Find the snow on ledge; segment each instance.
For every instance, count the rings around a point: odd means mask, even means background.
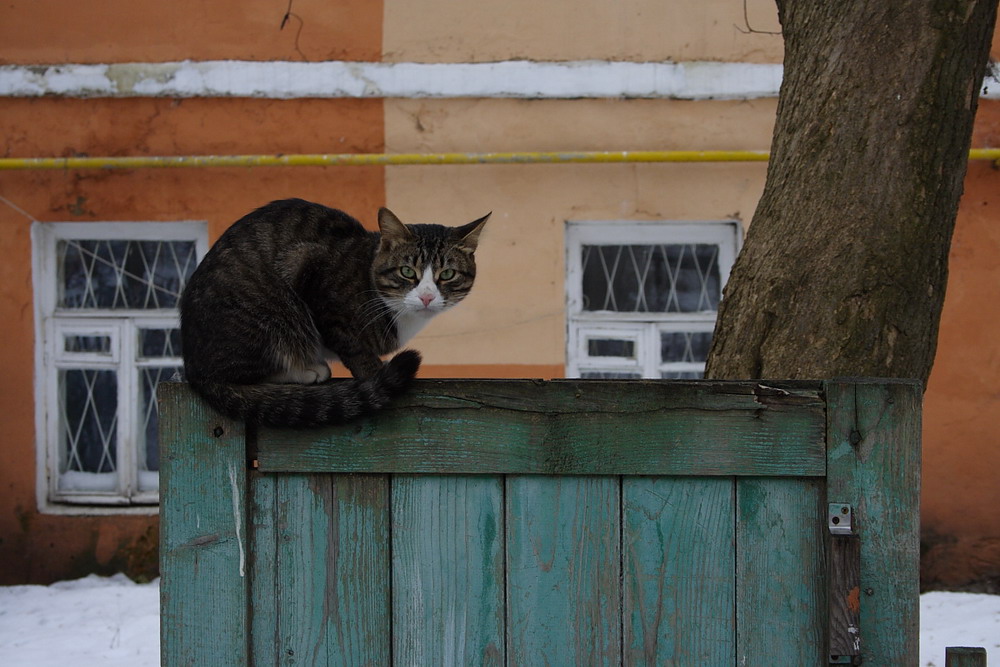
[[[702,62],[626,62],[592,61],[558,62],[510,61],[487,63],[429,63],[315,62],[186,61],[165,63],[69,64],[40,66],[0,65],[0,97],[68,96],[77,97],[242,97],[281,99],[306,98],[515,98],[538,99],[613,98],[738,99],[777,97],[783,66],[774,64]]]

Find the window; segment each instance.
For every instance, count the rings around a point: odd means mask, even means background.
[[[567,224],[567,286],[568,320],[567,369],[568,377],[598,378],[702,378],[723,287],[734,261],[740,240],[739,224],[733,221],[714,222],[571,222]]]
[[[155,386],[181,368],[178,305],[179,293],[207,248],[206,227],[203,223],[36,223],[33,230],[38,376],[36,401],[40,480],[47,502],[99,505],[154,504],[158,499],[159,456]]]

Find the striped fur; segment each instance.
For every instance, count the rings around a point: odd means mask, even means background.
[[[346,422],[384,407],[391,398],[404,391],[419,369],[420,355],[406,350],[383,365],[382,358],[400,347],[400,327],[410,335],[434,316],[458,303],[469,293],[475,278],[474,252],[486,217],[456,228],[433,225],[405,225],[386,209],[379,210],[380,232],[370,232],[348,214],[300,199],[274,201],[239,220],[220,237],[191,277],[181,299],[181,329],[186,381],[216,409],[231,417],[265,425],[303,427]],[[327,361],[339,359],[352,372],[353,380],[330,380]]]

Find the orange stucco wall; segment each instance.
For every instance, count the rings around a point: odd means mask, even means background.
[[[311,152],[321,145],[349,152],[380,152],[383,148],[381,100],[323,102],[227,100],[40,100],[6,100],[0,119],[0,136],[6,136],[9,156],[88,154],[179,154],[213,152]],[[0,353],[5,382],[0,385],[0,411],[5,425],[2,442],[5,463],[0,468],[0,583],[45,581],[97,571],[108,572],[125,569],[133,574],[155,574],[158,522],[155,516],[54,516],[37,512],[33,376],[34,370],[30,219],[0,200],[0,316],[4,341]],[[384,203],[384,173],[379,167],[258,168],[254,169],[6,172],[0,178],[0,195],[38,221],[208,221],[211,239],[252,208],[274,198],[297,196],[335,203],[374,226],[376,208]]]
[[[374,226],[376,208],[385,202],[382,168],[257,168],[253,169],[5,172],[0,177],[0,329],[3,333],[0,362],[6,380],[0,386],[4,463],[0,468],[0,584],[49,581],[96,572],[153,576],[157,570],[158,518],[154,515],[67,516],[39,513],[36,492],[33,314],[30,221],[207,221],[213,239],[235,219],[270,199],[294,196],[334,203]],[[278,30],[287,3],[235,0],[206,3],[190,0],[167,3],[113,1],[93,5],[43,0],[7,3],[0,11],[0,39],[3,63],[151,62],[190,59],[316,59],[379,60],[383,8],[379,1],[349,0],[321,8],[299,1],[286,28]],[[3,99],[0,119],[4,157],[242,153],[381,152],[384,148],[382,100],[124,99]]]
[[[1000,370],[1000,301],[997,296],[1000,279],[1000,170],[988,163],[974,163],[969,166],[950,254],[950,272],[935,362],[925,396],[924,425],[922,521],[922,576],[926,586],[957,586],[972,581],[1000,581]],[[975,146],[1000,146],[1000,102],[987,101],[980,104],[973,142]]]
[[[381,52],[383,6],[379,0],[340,0],[333,2],[298,0],[292,3],[267,0],[176,0],[168,3],[145,0],[106,0],[96,3],[55,0],[11,0],[3,4],[0,28],[3,62],[27,64],[60,63],[155,62],[222,59],[311,61],[324,60],[379,60]],[[282,29],[282,21],[290,5],[292,15]]]

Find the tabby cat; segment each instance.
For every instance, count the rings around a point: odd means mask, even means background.
[[[217,241],[191,276],[180,301],[182,343],[185,379],[211,405],[223,414],[261,425],[300,427],[345,422],[380,408],[409,385],[420,365],[420,353],[407,349],[385,363],[379,358],[400,348],[436,315],[467,297],[477,272],[473,253],[488,215],[456,228],[433,224],[404,224],[385,207],[378,211],[379,232],[370,232],[345,212],[298,199],[274,201],[239,219]],[[330,380],[328,361],[339,360],[350,370],[354,380]]]

